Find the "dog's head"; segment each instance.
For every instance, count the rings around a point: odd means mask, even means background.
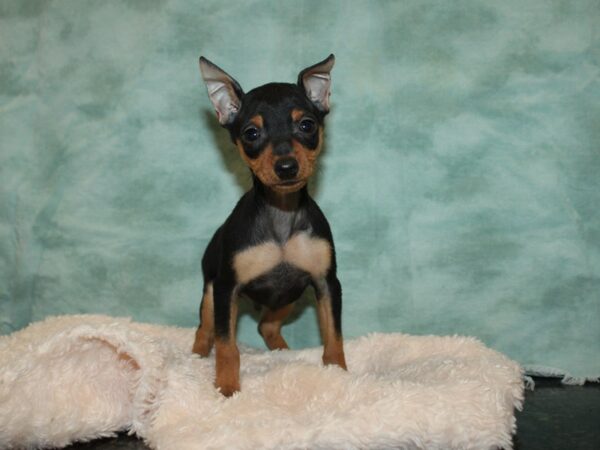
[[[299,74],[297,84],[283,83],[269,83],[245,93],[237,82],[224,71],[203,57],[200,58],[200,70],[220,124],[228,129],[243,159],[261,183],[280,193],[294,192],[305,186],[315,167],[323,142],[324,118],[329,111],[329,102],[331,79],[330,73],[334,63],[334,55],[330,56],[321,62],[302,70]]]

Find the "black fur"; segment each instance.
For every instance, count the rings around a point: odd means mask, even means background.
[[[278,145],[288,143],[291,135],[308,148],[315,149],[318,144],[318,135],[308,135],[294,127],[290,117],[290,111],[295,108],[299,108],[307,112],[308,117],[313,118],[319,125],[323,125],[324,118],[327,113],[319,110],[306,96],[303,90],[300,86],[288,83],[269,83],[242,95],[242,107],[235,121],[231,124],[226,126],[233,141],[242,136],[242,132],[251,124],[250,119],[257,115],[263,116],[269,125],[268,134],[262,134],[258,140],[253,143],[248,143],[242,138],[245,152],[250,158],[257,157],[267,144],[271,143],[276,151]]]
[[[332,299],[337,331],[341,332],[341,288],[337,280],[334,244],[329,224],[321,210],[308,193],[305,186],[298,193],[298,206],[291,211],[278,211],[276,206],[270,205],[263,186],[255,176],[253,188],[242,197],[226,221],[216,232],[206,249],[202,262],[202,266],[205,284],[213,282],[215,290],[214,294],[215,324],[217,336],[226,336],[229,331],[229,307],[230,295],[236,283],[234,270],[231,264],[236,253],[258,244],[271,241],[282,243],[297,232],[306,232],[311,236],[325,239],[330,243],[332,251],[331,265],[326,278],[326,287],[318,283],[307,272],[282,264],[266,274],[241,287],[240,292],[258,304],[273,309],[277,309],[298,299],[308,286],[313,286],[318,297],[323,289],[328,289]],[[217,292],[217,284],[224,295],[221,299]]]

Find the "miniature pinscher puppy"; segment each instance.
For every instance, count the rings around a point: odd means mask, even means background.
[[[196,333],[193,351],[202,356],[208,356],[214,344],[216,356],[216,386],[224,396],[230,396],[240,389],[240,356],[236,343],[237,299],[243,295],[265,308],[258,329],[269,349],[288,349],[287,344],[281,334],[282,324],[293,308],[293,304],[310,285],[316,293],[319,322],[324,348],[322,359],[324,364],[335,364],[346,369],[341,326],[342,292],[336,273],[336,258],[330,227],[323,213],[307,192],[307,182],[314,170],[323,142],[324,119],[329,111],[330,85],[334,56],[330,55],[326,60],[300,71],[297,84],[283,83],[269,83],[245,93],[233,78],[205,58],[200,57],[200,70],[220,124],[227,129],[243,160],[252,172],[253,186],[239,201],[225,222],[216,232],[209,243],[202,260],[204,287],[200,313],[200,325]]]

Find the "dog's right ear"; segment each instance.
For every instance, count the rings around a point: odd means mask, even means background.
[[[219,123],[224,126],[230,125],[234,120],[241,107],[241,99],[243,95],[243,91],[238,83],[224,71],[204,57],[200,57],[199,63],[201,74],[207,88],[209,97],[215,109]]]

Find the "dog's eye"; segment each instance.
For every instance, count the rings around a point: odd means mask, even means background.
[[[315,131],[316,125],[313,119],[305,118],[301,120],[299,124],[299,128],[302,132],[307,133],[311,133]]]
[[[250,126],[243,131],[243,136],[244,140],[248,142],[252,142],[256,141],[259,137],[260,134],[258,128],[257,128],[253,126]]]

